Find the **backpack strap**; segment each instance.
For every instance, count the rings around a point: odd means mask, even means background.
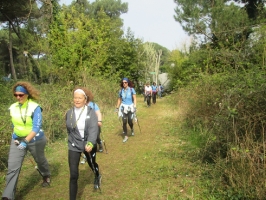
[[[121,88],[119,95],[120,93],[120,98],[122,98],[122,90]],[[131,87],[130,87],[132,98],[133,96],[133,91]]]
[[[132,98],[132,102],[134,102],[133,95],[133,91],[131,86],[130,89]],[[122,88],[120,91],[120,98],[122,98]]]

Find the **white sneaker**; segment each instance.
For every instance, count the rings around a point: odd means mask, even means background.
[[[85,164],[86,160],[84,159],[79,163],[84,164]]]
[[[128,139],[128,137],[126,135],[124,139],[123,138],[123,143],[125,143]]]

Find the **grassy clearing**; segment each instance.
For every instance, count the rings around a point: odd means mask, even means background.
[[[207,170],[193,158],[194,147],[187,141],[186,136],[181,131],[178,126],[180,120],[178,107],[170,104],[167,97],[157,100],[157,104],[147,108],[143,102],[143,98],[138,96],[138,117],[141,128],[141,133],[136,123],[135,126],[135,136],[129,137],[128,143],[122,144],[122,128],[113,108],[103,111],[104,116],[102,129],[104,138],[106,142],[108,153],[97,153],[97,160],[103,177],[101,186],[102,192],[93,190],[93,174],[88,165],[80,165],[80,171],[78,199],[162,199],[212,199],[208,194],[207,188],[209,183],[202,179],[202,169]],[[29,200],[44,199],[68,199],[68,190],[69,174],[67,158],[67,145],[64,139],[48,145],[46,151],[46,155],[50,163],[52,174],[52,183],[50,187],[46,188],[41,188],[41,179],[30,160],[31,156],[25,158],[19,180],[17,192],[17,199],[25,199]],[[1,174],[1,188],[4,188],[4,171]]]

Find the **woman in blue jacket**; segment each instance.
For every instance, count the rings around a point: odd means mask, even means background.
[[[132,83],[130,82],[128,78],[123,78],[120,85],[121,86],[121,90],[119,91],[117,104],[116,107],[116,112],[118,112],[118,115],[122,117],[123,123],[123,133],[125,137],[124,137],[123,141],[124,143],[128,140],[127,127],[127,123],[128,123],[131,129],[131,135],[134,136],[133,121],[134,115],[136,111],[136,107],[137,103],[136,98],[136,93],[133,87],[132,88]]]
[[[151,85],[152,89],[152,100],[153,104],[156,104],[156,99],[158,88],[155,82],[154,81],[152,87]]]

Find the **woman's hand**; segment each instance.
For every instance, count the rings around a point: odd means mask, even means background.
[[[86,152],[90,153],[92,150],[92,146],[87,144],[86,143],[85,150]]]
[[[98,121],[98,126],[101,127],[102,125],[102,121]]]

